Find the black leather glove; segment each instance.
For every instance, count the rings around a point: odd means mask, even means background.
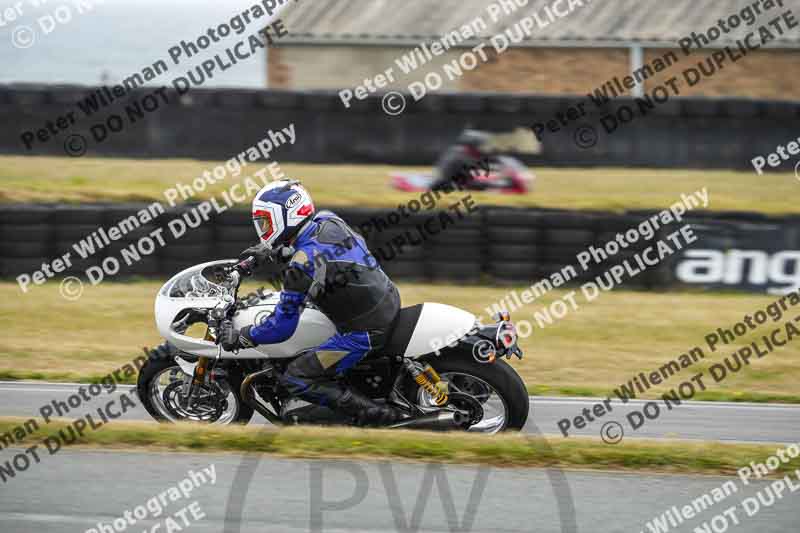
[[[255,266],[257,267],[261,267],[269,263],[274,262],[274,253],[265,243],[260,243],[244,250],[238,257],[243,261],[249,257],[254,257],[256,261]]]
[[[230,320],[224,320],[219,328],[219,342],[223,349],[230,352],[242,349],[247,349],[256,346],[250,337],[249,333],[250,327],[245,327],[240,330],[236,330]]]

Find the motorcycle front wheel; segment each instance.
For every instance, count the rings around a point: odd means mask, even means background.
[[[166,343],[150,351],[148,360],[142,368],[137,380],[137,392],[141,403],[152,417],[159,422],[195,421],[221,425],[234,424],[246,424],[253,416],[254,410],[242,401],[239,394],[241,376],[236,372],[226,373],[225,378],[215,380],[200,390],[190,403],[184,395],[187,388],[186,384],[192,377],[185,374],[175,360],[177,349]]]

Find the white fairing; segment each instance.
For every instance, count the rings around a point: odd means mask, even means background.
[[[227,261],[214,261],[189,268],[173,277],[160,289],[155,302],[155,316],[158,330],[165,340],[174,345],[179,349],[193,355],[215,357],[219,354],[220,347],[213,342],[179,333],[173,326],[176,317],[185,309],[212,309],[220,303],[220,295],[196,295],[186,294],[186,288],[180,289],[179,284],[187,285],[195,275],[208,266],[223,263]],[[295,333],[287,340],[281,343],[263,345],[236,353],[222,351],[221,358],[273,358],[290,357],[305,349],[318,346],[335,333],[335,327],[325,315],[314,309],[305,309],[302,313]],[[254,305],[238,311],[233,318],[234,327],[239,328],[260,322],[272,312],[279,299],[279,292],[266,294]],[[181,296],[174,295],[183,292]]]
[[[426,302],[423,306],[420,316],[405,353],[405,357],[415,358],[438,350],[447,345],[455,342],[467,334],[475,326],[476,318],[473,314],[458,308],[443,304]]]

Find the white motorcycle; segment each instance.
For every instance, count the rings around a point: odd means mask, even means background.
[[[196,265],[177,274],[161,287],[155,301],[156,325],[166,342],[152,351],[138,378],[138,396],[149,413],[158,421],[173,422],[188,420],[219,424],[248,423],[256,411],[273,424],[353,424],[330,409],[292,398],[276,379],[293,359],[306,350],[318,346],[335,333],[333,322],[311,304],[304,307],[295,333],[286,341],[228,353],[217,342],[217,330],[222,321],[230,318],[236,328],[261,323],[276,307],[280,293],[262,291],[239,299],[238,292],[242,277],[252,271],[252,258],[244,261],[224,260]],[[527,420],[530,402],[523,380],[501,357],[523,356],[516,342],[516,332],[506,313],[493,325],[481,326],[474,315],[458,308],[436,303],[425,303],[401,309],[387,343],[378,354],[371,354],[340,379],[374,400],[388,402],[407,413],[407,418],[389,427],[432,429],[456,429],[487,433],[521,429]],[[191,334],[189,330],[200,330],[200,335]],[[438,355],[432,347],[441,346]]]

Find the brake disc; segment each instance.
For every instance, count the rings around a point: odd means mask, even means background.
[[[214,390],[204,384],[200,386],[199,396],[190,407],[186,403],[186,397],[180,394],[184,384],[180,381],[174,381],[164,388],[162,399],[165,407],[175,418],[195,420],[207,422],[214,422],[220,418],[227,408],[228,404],[225,393],[216,385]]]

